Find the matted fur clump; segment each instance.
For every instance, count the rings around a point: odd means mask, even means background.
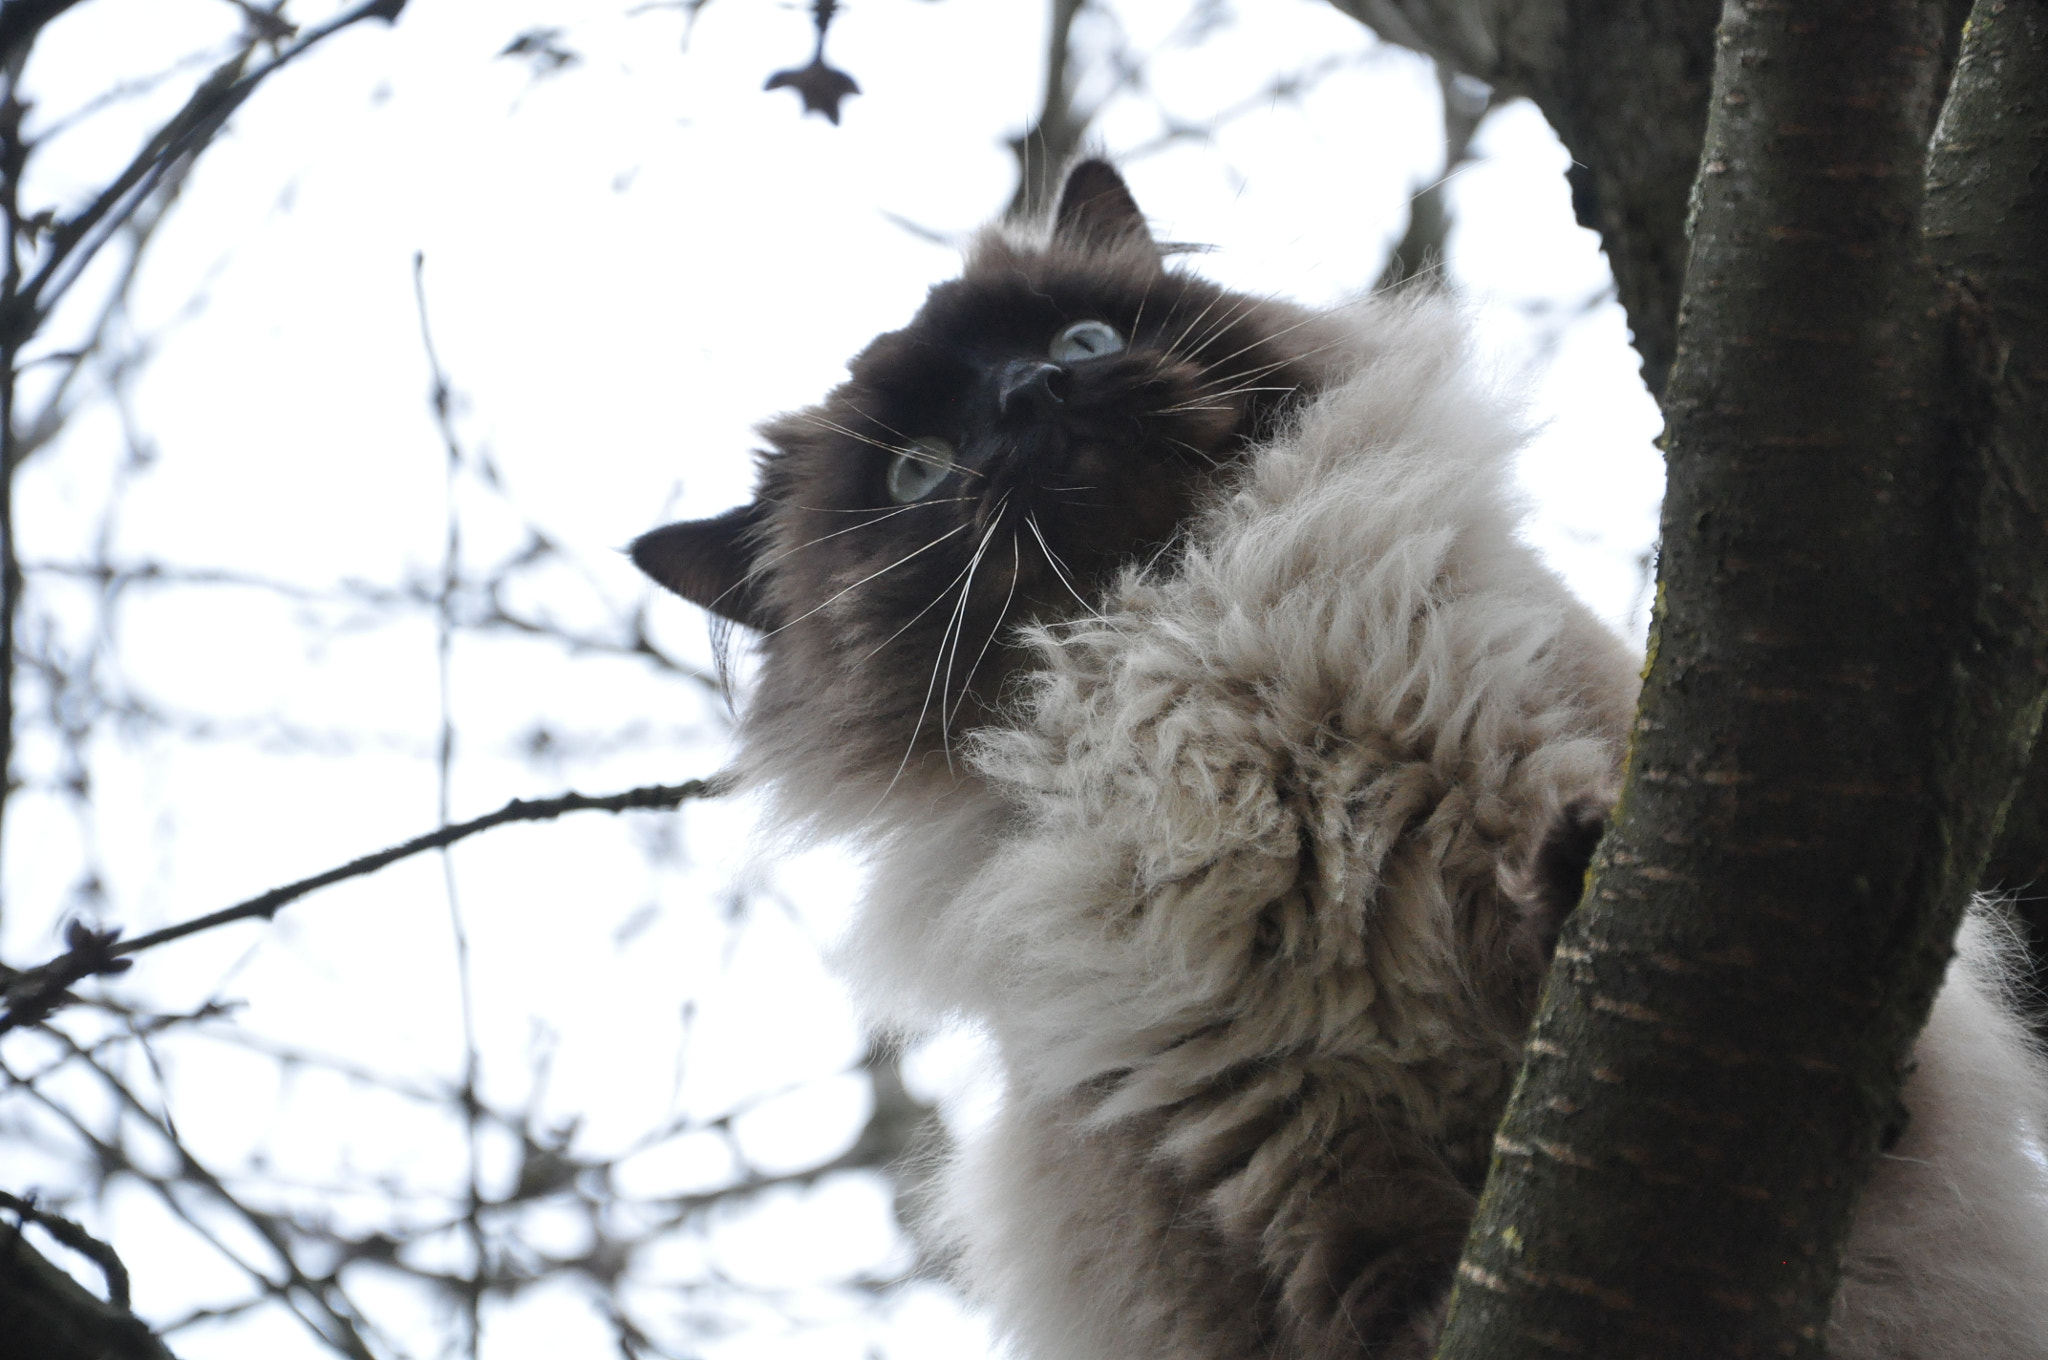
[[[1635,698],[1635,661],[1516,537],[1505,463],[1521,437],[1511,412],[1475,373],[1458,318],[1440,302],[1378,301],[1324,314],[1236,296],[1168,267],[1114,170],[1077,166],[1045,238],[991,235],[905,330],[880,337],[821,406],[771,422],[754,504],[643,538],[634,555],[659,580],[761,635],[762,673],[742,720],[740,767],[798,828],[860,837],[876,868],[845,962],[872,1018],[907,1031],[963,1019],[987,1029],[1004,1067],[1002,1111],[948,1168],[938,1218],[963,1280],[1029,1360],[1423,1357],[1429,1352],[1549,951],[1612,798]],[[2048,1356],[2048,1208],[2039,1158],[2048,1094],[1979,922],[1937,1008],[1906,1095],[1914,1121],[1860,1210],[1830,1340],[1838,1357]]]

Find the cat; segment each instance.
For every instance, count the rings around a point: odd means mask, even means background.
[[[820,405],[767,423],[756,499],[722,516],[655,529],[631,553],[653,579],[758,635],[760,667],[741,720],[737,770],[800,833],[856,837],[875,867],[845,967],[871,1018],[903,1032],[963,1019],[986,1029],[1003,1064],[1003,1108],[949,1167],[938,1217],[963,1283],[1026,1360],[1427,1357],[1543,972],[1611,803],[1636,695],[1638,660],[1518,541],[1504,465],[1522,437],[1509,403],[1480,380],[1453,308],[1420,294],[1320,311],[1229,292],[1171,264],[1115,169],[1082,160],[1043,229],[990,228],[904,329],[879,336]],[[2048,1127],[2048,1084],[2008,1005],[1989,923],[1977,919],[1936,1010],[1905,1097],[1915,1116],[1860,1208],[1828,1337],[1837,1357],[2048,1356],[2048,1222],[2038,1138]]]

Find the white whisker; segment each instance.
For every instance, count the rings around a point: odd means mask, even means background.
[[[1246,297],[1239,304],[1228,310],[1207,328],[1187,349],[1191,354],[1199,355],[1201,350],[1227,328],[1249,312],[1258,300]]]
[[[1157,276],[1148,280],[1140,296],[1140,300],[1129,329],[1130,340],[1135,343],[1140,331],[1145,308],[1149,300],[1150,293]]]
[[[1013,528],[1012,534],[1013,564],[1009,587],[1003,603],[997,613],[988,635],[968,672],[954,706],[955,716],[971,687],[979,666],[1004,625],[1010,605],[1014,598],[1016,587],[1021,571],[1021,558],[1017,536]]]
[[[740,581],[722,591],[703,606],[714,611],[717,605],[749,582],[760,578],[766,569],[779,561],[829,540],[882,522],[906,511],[928,504],[941,503],[934,501],[916,503],[878,514],[871,510],[848,511],[874,515],[872,519],[821,535],[752,563]],[[957,501],[971,498],[949,498]]]
[[[813,412],[807,411],[800,413],[801,417],[812,425],[838,433],[892,454],[900,451],[897,446],[852,428]]]
[[[1101,619],[1100,611],[1085,598],[1074,585],[1062,561],[1050,546],[1037,523],[1035,513],[1027,513],[1025,522],[1040,546],[1057,578],[1077,601],[1088,616]]]
[[[1164,347],[1170,353],[1182,352],[1183,344],[1212,309],[1228,295],[1219,293],[1190,320],[1176,339]]]
[[[1170,436],[1165,436],[1168,442],[1181,448],[1194,455],[1206,463],[1213,469],[1220,469],[1224,466],[1223,462],[1207,452],[1184,440]]]
[[[1309,359],[1337,346],[1338,341],[1332,340],[1295,354],[1250,369],[1240,373],[1219,373],[1213,381],[1244,381],[1254,379],[1288,365]],[[1314,318],[1306,318],[1271,335],[1258,339],[1227,356],[1213,362],[1212,367],[1218,368],[1266,340],[1277,339],[1306,324]]]
[[[930,710],[933,691],[939,680],[939,665],[946,652],[947,643],[967,598],[967,589],[963,588],[960,599],[960,603],[941,636],[938,651],[935,656],[932,681],[928,685],[919,712],[912,726],[902,759],[888,784],[878,798],[875,807],[879,807],[886,799],[900,779],[916,749],[918,736],[921,732],[924,720]],[[971,588],[971,571],[980,559],[981,553],[986,547],[989,538],[985,535],[981,546],[969,563],[967,588]],[[951,766],[949,746],[945,752],[949,770]],[[946,591],[942,591],[934,600],[944,598]],[[942,743],[946,742],[942,720]],[[963,524],[960,528],[968,527]]]
[[[959,593],[959,598],[947,631],[952,643],[948,648],[946,637],[942,636],[940,652],[944,660],[944,680],[938,687],[942,750],[950,773],[953,769],[950,747],[950,714],[948,697],[951,693],[951,678],[959,649],[959,642],[964,635],[966,613],[970,603],[974,576],[1000,522],[992,518],[989,526],[969,563],[967,579]],[[938,661],[935,657],[935,681]]]
[[[1237,350],[1211,362],[1218,368],[1263,343],[1279,339],[1308,324],[1317,319],[1314,315],[1308,315],[1269,334],[1264,334],[1242,346]],[[1329,346],[1326,344],[1308,352],[1313,354]]]
[[[952,460],[933,456],[915,447],[914,443],[879,420],[874,422],[904,441],[901,445],[888,443],[816,414],[805,411],[802,416],[814,425],[839,433],[896,456],[901,456],[926,465],[959,471],[965,475],[976,477],[986,476],[982,472]],[[873,419],[864,414],[862,418]]]
[[[884,567],[863,577],[843,588],[803,613],[763,635],[772,636],[810,617],[835,602],[846,594],[900,566],[968,528],[965,522],[959,525]]]
[[[1213,400],[1254,393],[1267,392],[1287,393],[1301,390],[1299,385],[1290,384],[1282,386],[1248,384],[1214,391],[1206,391],[1199,394],[1205,398]],[[1182,409],[1178,407],[1165,407],[1162,411]]]
[[[802,505],[792,501],[764,496],[756,496],[762,502],[791,508],[806,513],[876,515],[876,508],[867,506],[841,507]],[[969,502],[978,498],[963,496],[948,497],[929,497],[897,507],[893,510],[884,512],[884,516],[933,505]]]
[[[874,657],[951,593],[952,589],[968,575],[974,565],[972,559],[963,569],[939,591],[935,593],[930,601],[886,638],[859,659],[862,664]]]
[[[863,419],[871,422],[904,443],[909,443],[912,437],[890,425],[873,414],[858,407],[850,407],[853,411]]]

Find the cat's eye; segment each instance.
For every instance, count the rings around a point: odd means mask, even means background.
[[[887,494],[897,503],[905,504],[919,500],[930,494],[954,468],[954,448],[949,442],[934,436],[920,436],[892,456],[886,475]]]
[[[1049,348],[1049,358],[1064,365],[1113,354],[1125,349],[1125,341],[1114,328],[1099,320],[1085,320],[1068,325],[1054,338]]]

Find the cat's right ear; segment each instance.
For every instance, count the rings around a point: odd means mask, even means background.
[[[1054,216],[1053,237],[1059,242],[1100,250],[1140,243],[1157,251],[1143,214],[1121,176],[1106,160],[1088,159],[1075,164],[1065,179]]]
[[[754,574],[759,530],[766,516],[758,501],[708,519],[674,523],[642,535],[631,544],[630,556],[635,565],[659,584],[726,619],[765,632],[777,627],[773,612],[760,595],[760,578]]]

